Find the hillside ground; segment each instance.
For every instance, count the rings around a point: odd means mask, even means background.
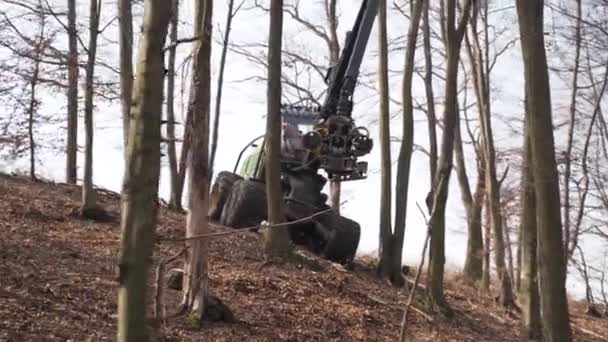
[[[112,216],[106,223],[81,220],[76,214],[80,199],[80,187],[46,182],[35,182],[20,176],[0,175],[0,341],[111,341],[115,339],[117,294],[116,267],[119,244],[119,194],[99,190],[98,201]],[[352,270],[328,263],[321,271],[295,264],[290,266],[268,265],[262,267],[261,241],[254,232],[216,238],[210,243],[210,290],[230,307],[238,321],[234,323],[206,323],[198,328],[184,318],[169,319],[160,329],[159,341],[396,341],[407,294],[375,278],[373,273],[361,259]],[[499,309],[490,298],[463,284],[454,273],[446,278],[447,299],[456,313],[451,320],[428,314],[419,299],[409,317],[408,341],[519,341],[519,314]],[[608,341],[608,318],[600,319],[586,316],[582,305],[571,301],[571,317],[576,341]],[[162,240],[184,236],[185,215],[170,211],[163,207],[160,212],[157,234]],[[184,243],[163,241],[156,244],[152,265],[180,251]],[[171,313],[181,298],[179,291],[167,290],[167,311]],[[153,271],[150,273],[150,298],[154,293]],[[182,260],[178,259],[170,267],[181,267]]]

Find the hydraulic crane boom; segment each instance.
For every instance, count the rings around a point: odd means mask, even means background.
[[[337,63],[329,68],[325,81],[328,85],[327,94],[322,106],[316,110],[308,110],[322,119],[312,131],[304,135],[302,139],[302,144],[309,152],[306,163],[325,170],[331,178],[337,178],[341,180],[353,180],[366,178],[367,163],[357,161],[357,157],[365,155],[371,151],[373,143],[369,136],[369,132],[363,127],[357,127],[352,119],[353,101],[353,96],[362,61],[378,9],[378,0],[363,0],[357,16],[351,31],[347,32],[343,49]]]
[[[378,0],[364,0],[360,8],[355,22],[351,31],[347,32],[344,46],[338,63],[330,68],[326,82],[328,81],[329,87],[320,115],[324,118],[334,114],[350,116],[352,113],[352,97],[359,73],[361,64],[378,9]]]

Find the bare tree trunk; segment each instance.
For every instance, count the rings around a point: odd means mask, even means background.
[[[160,157],[161,119],[163,91],[164,60],[162,51],[166,36],[170,10],[170,2],[163,0],[144,0],[144,19],[138,59],[137,76],[134,89],[133,128],[130,134],[122,192],[121,207],[121,244],[119,268],[118,309],[118,329],[117,342],[138,341],[150,341],[150,336],[146,314],[147,294],[147,279],[157,220],[158,204],[158,188],[160,172]]]
[[[28,110],[28,131],[29,149],[30,169],[29,171],[31,179],[36,179],[36,160],[35,156],[36,144],[34,137],[34,117],[38,107],[38,101],[36,97],[36,92],[38,83],[39,81],[41,52],[45,33],[45,22],[43,18],[40,23],[40,28],[38,40],[34,47],[36,56],[34,60],[34,69],[30,81],[30,98]]]
[[[191,134],[189,128],[192,124],[192,111],[189,106],[186,113],[182,143],[178,165],[177,184],[175,193],[176,207],[182,207],[182,202],[183,192],[188,165],[188,158],[190,153],[191,139]],[[191,99],[193,95],[192,86],[189,92],[189,99]]]
[[[326,17],[328,25],[329,31],[329,39],[328,43],[330,64],[333,64],[338,62],[340,51],[340,45],[337,32],[338,26],[337,10],[336,9],[338,0],[325,0],[326,13]]]
[[[532,339],[539,339],[541,335],[540,306],[540,301],[538,288],[537,243],[536,207],[535,202],[533,166],[529,128],[527,124],[524,130],[524,153],[522,173],[522,190],[521,203],[522,213],[520,234],[522,243],[522,278],[520,296],[520,302],[523,314],[523,327],[525,336]]]
[[[269,44],[268,51],[268,83],[267,87],[268,101],[266,132],[266,141],[267,151],[265,165],[265,174],[268,212],[267,216],[271,224],[281,223],[285,220],[282,207],[282,190],[280,174],[281,128],[280,108],[281,104],[281,62],[283,19],[283,0],[271,1],[270,12]],[[264,233],[265,250],[268,257],[285,257],[293,251],[287,229],[266,229]]]
[[[403,282],[401,275],[401,270],[402,254],[406,224],[409,183],[414,136],[413,100],[412,93],[416,44],[422,11],[422,0],[418,0],[413,3],[412,18],[409,25],[408,32],[408,39],[406,47],[402,88],[403,114],[402,139],[398,159],[395,192],[396,196],[395,201],[395,218],[391,261],[390,262],[390,271],[391,279],[395,285],[401,286]]]
[[[465,164],[460,126],[459,121],[455,130],[455,144],[454,155],[456,162],[456,166],[457,176],[461,191],[461,196],[465,209],[467,220],[467,248],[463,273],[466,279],[474,284],[480,281],[482,277],[483,263],[483,242],[481,217],[484,194],[484,189],[485,179],[483,162],[478,164],[478,174],[476,188],[474,196],[471,193]]]
[[[192,118],[189,129],[191,133],[192,149],[189,158],[189,187],[190,193],[189,207],[186,230],[186,238],[208,233],[208,226],[209,184],[211,178],[209,174],[209,132],[210,110],[211,75],[210,61],[212,46],[211,38],[212,34],[212,28],[213,0],[196,0],[195,5],[195,36],[202,37],[194,44],[193,57],[193,75],[192,82],[194,89],[194,93],[189,104],[192,111]],[[189,248],[186,261],[183,291],[183,304],[190,308],[197,321],[203,320],[207,314],[208,302],[208,239],[189,240],[187,244]]]
[[[424,78],[426,99],[427,103],[427,114],[429,141],[430,179],[431,187],[434,188],[434,178],[436,174],[437,164],[437,144],[436,121],[435,103],[433,87],[433,67],[430,37],[429,8],[429,1],[423,1],[423,22],[422,26],[423,34],[423,40],[425,63],[425,73]]]
[[[565,160],[564,181],[564,209],[563,213],[564,221],[564,251],[569,251],[570,242],[571,238],[570,201],[571,160],[572,156],[574,130],[576,123],[576,113],[578,82],[578,76],[580,60],[581,40],[581,23],[582,9],[581,0],[576,0],[577,6],[577,20],[575,38],[575,57],[572,84],[572,90],[571,101],[569,110],[570,118],[569,116],[568,136]],[[568,266],[569,253],[566,252],[564,267]],[[564,274],[567,276],[567,269]]]
[[[579,246],[577,246],[577,251],[578,249],[581,259],[581,265],[577,265],[577,267],[582,276],[585,283],[585,296],[587,307],[586,314],[598,318],[602,317],[599,311],[595,306],[594,296],[592,288],[590,284],[590,276],[589,276],[587,263],[584,254],[583,249]]]
[[[497,178],[494,143],[491,120],[490,83],[490,78],[485,67],[484,57],[477,32],[477,18],[482,9],[477,1],[474,7],[471,23],[472,46],[467,46],[474,78],[480,118],[483,139],[484,157],[486,169],[486,180],[491,222],[494,232],[494,255],[498,278],[500,282],[500,291],[499,300],[502,306],[514,306],[514,298],[511,280],[505,261],[505,234],[503,230],[503,221],[500,200],[500,186]],[[484,29],[487,27],[484,21]],[[484,15],[484,20],[488,20]]]
[[[224,72],[226,62],[226,58],[229,42],[232,20],[235,14],[233,12],[234,0],[230,0],[228,4],[228,10],[226,19],[226,23],[224,31],[223,44],[220,62],[220,66],[218,78],[217,89],[215,104],[214,122],[211,146],[211,152],[209,164],[209,173],[210,177],[213,177],[213,172],[219,132],[219,124],[222,95]]]
[[[182,201],[177,199],[178,177],[178,170],[175,141],[175,117],[174,106],[175,84],[176,44],[178,37],[179,7],[179,0],[171,0],[172,6],[169,35],[170,45],[167,70],[167,85],[166,108],[166,120],[167,153],[169,162],[170,180],[171,187],[170,194],[169,207],[180,210]]]
[[[484,218],[484,243],[483,266],[483,270],[481,282],[481,289],[486,293],[490,293],[491,271],[491,262],[490,264],[492,234],[490,212],[489,205],[489,201],[487,197],[483,201],[484,210],[482,211],[485,213]]]
[[[564,249],[560,209],[559,179],[555,157],[550,91],[543,28],[543,1],[517,0],[516,4],[518,15],[528,106],[526,113],[529,119],[529,124],[535,185],[536,206],[537,214],[540,292],[543,332],[543,337],[547,342],[572,341],[565,285]]]
[[[84,176],[82,190],[82,201],[81,214],[86,217],[92,217],[97,208],[95,192],[93,188],[93,136],[94,132],[93,117],[93,109],[94,94],[93,90],[94,72],[96,61],[97,43],[97,39],[99,32],[99,25],[101,6],[102,0],[90,0],[90,14],[89,35],[88,58],[86,66],[85,106],[85,155]]]
[[[518,235],[518,239],[516,249],[516,262],[515,285],[515,292],[517,293],[521,292],[522,272],[522,262],[523,264],[522,253],[523,237],[521,233],[521,228],[520,231]]]
[[[340,50],[340,47],[337,34],[337,28],[338,24],[336,10],[337,0],[325,0],[326,16],[330,34],[328,43],[330,64],[334,64],[338,62]],[[329,190],[329,204],[332,209],[338,213],[340,212],[341,200],[341,181],[338,179],[330,179],[329,182],[330,187]]]
[[[68,0],[68,27],[68,43],[69,47],[68,58],[68,79],[67,102],[67,139],[66,148],[67,152],[66,161],[66,181],[70,184],[76,184],[77,180],[77,147],[78,143],[77,139],[78,133],[78,91],[79,69],[79,56],[77,43],[76,10],[76,0]]]
[[[472,0],[467,0],[462,13],[461,21],[456,24],[456,0],[447,0],[446,20],[441,25],[445,25],[447,54],[446,69],[445,102],[443,118],[443,131],[441,149],[435,181],[436,188],[434,190],[432,205],[432,214],[430,220],[431,230],[430,256],[427,283],[427,291],[430,302],[445,314],[450,316],[454,313],[445,300],[443,289],[443,284],[445,257],[445,214],[448,195],[448,188],[452,169],[454,145],[454,137],[456,125],[459,119],[457,94],[458,82],[458,66],[461,44],[469,17]]]
[[[129,132],[130,116],[132,95],[133,79],[133,32],[132,1],[128,0],[119,0],[118,3],[119,37],[120,59],[120,80],[121,98],[123,129],[123,147],[126,157],[127,143]]]
[[[509,230],[505,220],[503,218],[504,236],[505,246],[506,252],[508,271],[509,276],[511,281],[515,280],[514,258],[513,256],[511,239]],[[513,286],[512,283],[511,286]]]
[[[379,59],[378,63],[379,85],[380,102],[379,125],[380,129],[379,133],[381,160],[381,184],[379,242],[379,261],[377,267],[377,274],[383,278],[390,278],[390,257],[392,254],[391,250],[393,245],[391,221],[392,217],[391,212],[391,202],[392,198],[391,187],[392,180],[391,176],[392,170],[390,143],[390,111],[389,94],[388,71],[388,47],[386,21],[386,0],[379,0],[378,5]]]

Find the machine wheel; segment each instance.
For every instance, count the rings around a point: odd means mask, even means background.
[[[350,262],[354,259],[358,246],[360,238],[360,226],[357,222],[330,211],[327,215],[322,215],[317,223],[319,230],[322,230],[321,235],[325,237],[322,247],[321,255],[326,258],[335,262],[346,264]]]
[[[220,218],[220,224],[234,228],[243,228],[257,225],[266,219],[267,211],[265,188],[263,183],[251,180],[242,179],[236,181],[225,202]]]
[[[211,220],[215,221],[219,220],[224,206],[234,184],[239,180],[244,179],[237,174],[231,172],[225,171],[221,171],[217,176],[215,181],[212,187],[210,195],[209,212],[209,216]]]

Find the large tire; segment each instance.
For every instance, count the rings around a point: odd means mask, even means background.
[[[360,236],[360,226],[357,222],[340,215],[334,212],[330,212],[320,216],[316,223],[318,231],[318,236],[323,236],[323,240],[320,245],[322,250],[321,255],[325,258],[338,263],[347,264],[351,262],[354,258],[359,244]]]
[[[225,171],[221,171],[217,176],[215,181],[211,189],[210,197],[209,210],[208,214],[211,220],[215,221],[219,220],[224,206],[229,195],[234,185],[238,180],[242,180],[243,178],[237,174],[231,172]]]
[[[243,228],[257,225],[267,218],[267,204],[264,184],[260,182],[252,180],[241,179],[235,182],[229,195],[224,205],[220,218],[220,223],[228,227],[237,228]]]

